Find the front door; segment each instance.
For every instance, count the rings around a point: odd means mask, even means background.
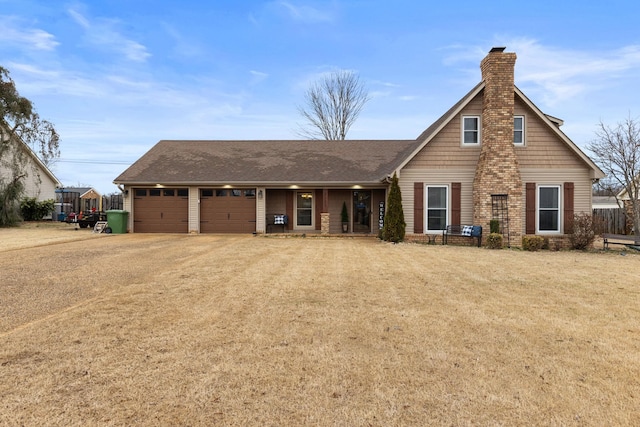
[[[352,229],[354,233],[371,233],[371,191],[365,191],[359,190],[353,192],[353,220]]]
[[[314,229],[314,217],[313,213],[314,211],[313,192],[301,191],[296,194],[296,202],[295,221],[296,229]]]

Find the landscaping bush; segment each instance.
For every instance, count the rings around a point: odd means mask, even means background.
[[[503,246],[503,238],[502,234],[491,232],[488,237],[487,240],[486,244],[487,248],[492,249],[501,249]]]
[[[36,198],[26,198],[21,201],[20,207],[22,218],[26,221],[37,221],[50,214],[54,212],[54,200],[47,200],[39,202]]]
[[[573,249],[583,250],[591,247],[596,237],[593,218],[591,214],[583,213],[574,215],[573,226],[569,236],[571,247]]]
[[[495,219],[491,219],[490,222],[490,233],[500,233],[500,231],[499,220]]]
[[[526,235],[522,237],[522,248],[527,251],[537,251],[541,249],[545,246],[545,239],[541,236],[530,235]]]
[[[0,227],[13,226],[21,221],[20,214],[20,209],[18,201],[24,188],[21,180],[14,180],[6,185],[0,176]]]

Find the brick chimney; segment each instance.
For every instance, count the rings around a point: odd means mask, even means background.
[[[505,245],[508,237],[510,246],[521,246],[523,207],[523,191],[517,156],[513,142],[514,126],[514,68],[517,54],[504,52],[505,47],[494,47],[480,64],[484,85],[481,124],[481,150],[473,184],[474,223],[482,225],[485,230],[489,231],[489,221],[496,216],[496,209],[492,209],[492,196],[507,195],[508,223],[501,221],[501,226],[504,230]],[[509,236],[505,235],[508,228]]]

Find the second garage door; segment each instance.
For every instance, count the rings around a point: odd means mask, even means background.
[[[256,229],[256,193],[255,189],[200,189],[200,233],[253,233]]]

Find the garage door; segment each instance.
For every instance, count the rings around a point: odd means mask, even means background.
[[[200,189],[200,233],[253,233],[256,229],[256,193],[255,189]]]
[[[182,188],[144,189],[139,188],[134,190],[134,207],[133,211],[134,219],[134,232],[143,233],[188,233],[188,189]]]

